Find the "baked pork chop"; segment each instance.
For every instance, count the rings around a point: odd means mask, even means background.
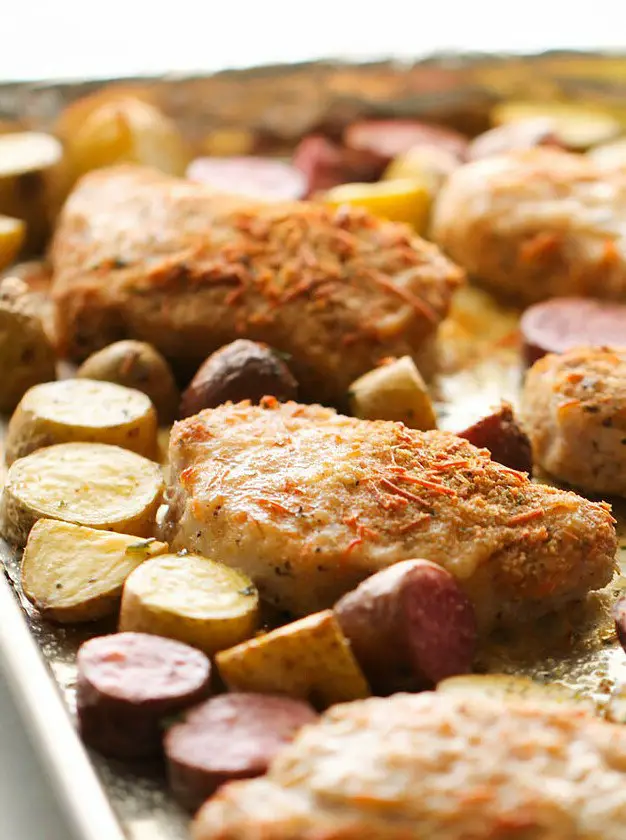
[[[429,693],[414,695],[400,694],[335,706],[318,723],[306,727],[274,760],[267,777],[225,785],[200,811],[193,826],[193,840],[488,840],[622,840],[626,823],[626,729],[564,705],[509,704],[495,698]]]
[[[463,272],[444,257],[437,247],[417,237],[407,226],[380,220],[362,210],[343,207],[337,210],[316,203],[258,204],[214,193],[205,186],[175,179],[138,167],[126,166],[93,172],[82,179],[68,199],[58,225],[51,252],[57,333],[63,351],[75,361],[118,339],[132,338],[150,342],[184,373],[191,374],[211,352],[239,337],[261,341],[291,355],[290,366],[305,396],[327,402],[341,402],[350,383],[384,357],[411,355],[420,366],[432,365],[432,347],[438,324],[447,314],[452,293],[463,279]]]
[[[361,420],[343,416],[329,409],[267,399],[259,406],[225,404],[175,424],[170,441],[171,483],[163,536],[175,550],[187,548],[248,572],[264,599],[297,616],[326,608],[370,574],[400,560],[421,557],[443,566],[458,578],[475,605],[479,622],[486,629],[497,619],[507,621],[539,615],[607,584],[615,568],[616,534],[609,507],[561,490],[531,483],[528,476],[491,461],[489,453],[448,432],[411,430],[400,423]]]

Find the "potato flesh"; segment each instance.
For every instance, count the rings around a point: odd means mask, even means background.
[[[121,448],[104,444],[79,442],[60,444],[39,450],[15,462],[9,469],[0,505],[0,532],[10,543],[23,546],[34,523],[40,518],[49,518],[144,537],[152,536],[156,514],[163,493],[163,477],[159,466],[137,454]]]
[[[362,419],[399,421],[411,428],[422,430],[433,429],[437,427],[436,415],[425,383],[411,358],[406,356],[374,369],[353,382],[349,389],[350,408],[353,415]]]
[[[133,631],[165,636],[191,645],[210,654],[236,644],[251,636],[259,624],[259,600],[256,588],[245,574],[209,559],[193,554],[182,555],[168,554],[145,563],[129,576],[124,588],[119,626],[120,631]]]
[[[0,215],[0,271],[4,270],[16,260],[25,238],[25,226],[22,220]]]
[[[63,623],[79,622],[99,619],[114,612],[120,601],[124,582],[130,573],[147,559],[165,553],[168,549],[167,544],[151,539],[139,539],[135,536],[89,528],[55,520],[40,519],[30,533],[22,559],[22,584],[25,595],[45,617]]]
[[[491,118],[494,125],[502,125],[542,117],[551,119],[554,123],[554,131],[558,139],[570,149],[583,150],[598,144],[610,141],[621,133],[620,121],[607,112],[582,104],[563,102],[508,101],[498,105],[492,110]]]
[[[10,421],[6,439],[6,459],[8,464],[43,446],[74,441],[104,443],[121,447],[151,458],[156,456],[158,423],[155,410],[149,398],[139,391],[114,384],[83,379],[70,379],[42,384],[30,389],[24,396]]]
[[[365,208],[374,215],[390,220],[411,224],[418,232],[422,232],[426,227],[431,201],[431,195],[427,182],[414,179],[406,179],[371,183],[363,183],[343,184],[328,191],[323,197],[324,202],[334,207],[346,204]]]
[[[221,675],[229,690],[262,693],[277,693],[308,700],[323,707],[368,696],[371,691],[331,610],[327,610],[304,618],[218,654],[216,660]]]
[[[572,691],[557,683],[538,683],[526,677],[505,674],[486,674],[482,675],[464,675],[447,678],[437,685],[437,691],[470,693],[500,698],[505,697],[531,702],[576,703],[587,702],[589,698],[578,698]]]

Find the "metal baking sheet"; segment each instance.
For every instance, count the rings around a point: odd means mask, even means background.
[[[485,127],[489,108],[501,97],[569,98],[607,106],[626,119],[626,57],[579,53],[550,53],[534,56],[436,56],[413,63],[344,64],[327,62],[223,72],[210,77],[110,80],[150,96],[179,122],[193,142],[216,128],[243,128],[280,144],[290,145],[302,134],[319,127],[331,132],[362,115],[423,116],[476,132]],[[0,541],[4,575],[0,577],[0,659],[76,835],[84,840],[185,840],[189,820],[167,794],[163,768],[160,764],[134,765],[107,760],[85,750],[74,730],[76,649],[84,638],[114,629],[113,623],[61,628],[41,620],[20,591],[19,557]],[[626,658],[617,643],[610,615],[610,603],[625,586],[621,577],[603,592],[591,595],[587,602],[518,630],[495,636],[480,650],[479,669],[522,673],[542,681],[556,680],[595,700],[600,714],[613,687],[626,680]],[[460,429],[505,398],[516,404],[522,372],[519,366],[517,312],[500,306],[484,293],[472,288],[460,292],[440,337],[442,370],[435,387],[442,428]],[[107,83],[53,83],[0,85],[0,119],[16,119],[29,126],[48,128],[64,105]],[[626,563],[626,508],[619,502],[614,508],[620,533],[620,560]]]

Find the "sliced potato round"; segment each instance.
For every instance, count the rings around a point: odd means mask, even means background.
[[[542,117],[554,120],[554,132],[559,141],[568,148],[574,150],[584,150],[596,145],[610,141],[621,133],[620,121],[607,112],[587,105],[565,102],[519,101],[508,101],[495,106],[491,113],[491,120],[494,125],[502,125]]]
[[[130,573],[147,559],[165,553],[168,549],[168,545],[153,539],[139,539],[135,536],[95,529],[50,519],[40,519],[30,532],[23,556],[21,570],[21,580],[24,593],[44,617],[62,623],[82,622],[100,619],[114,612],[119,605],[124,582]]]
[[[25,235],[25,226],[22,220],[13,218],[6,216],[0,216],[0,272],[15,261],[24,241]]]
[[[184,175],[190,157],[183,139],[176,125],[153,105],[133,97],[120,97],[103,103],[88,112],[82,122],[65,138],[70,167],[74,179],[94,169],[126,162],[149,166],[173,175]]]
[[[423,430],[433,429],[437,427],[436,415],[425,383],[414,362],[409,356],[405,356],[368,372],[352,383],[349,389],[350,408],[353,415],[362,419],[399,421],[411,428]]]
[[[588,703],[588,699],[579,697],[563,685],[556,683],[540,683],[526,677],[506,674],[487,674],[481,675],[473,674],[450,677],[440,682],[437,686],[437,691],[478,694],[487,696],[534,702],[574,703],[579,704]]]
[[[9,423],[5,444],[7,465],[39,448],[54,444],[75,441],[106,443],[124,448],[148,457],[156,457],[158,423],[155,409],[149,398],[142,392],[111,383],[82,379],[69,379],[36,385],[24,395]]]
[[[390,220],[409,223],[415,227],[417,231],[422,231],[426,228],[431,200],[431,193],[426,182],[406,179],[406,180],[383,181],[375,183],[357,183],[343,184],[333,188],[324,194],[322,201],[335,207],[347,204],[364,208],[373,214]]]
[[[124,587],[119,626],[120,631],[135,631],[155,634],[185,642],[210,654],[236,644],[250,637],[257,627],[259,618],[259,602],[257,590],[251,580],[244,574],[227,566],[194,554],[179,555],[167,554],[144,563],[130,575]]]
[[[63,149],[58,140],[50,135],[34,132],[0,134],[0,213],[23,220],[26,224],[27,248],[36,249],[43,245],[48,234],[54,215],[60,204],[64,185],[63,158]]]
[[[50,518],[142,537],[151,537],[163,490],[163,479],[160,467],[148,459],[120,447],[97,443],[73,442],[47,447],[15,461],[9,469],[0,504],[0,532],[12,544],[23,546],[36,520]]]

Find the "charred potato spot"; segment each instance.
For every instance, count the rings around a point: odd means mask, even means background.
[[[180,414],[183,418],[197,413],[203,409],[215,407],[228,401],[238,402],[247,398],[256,404],[265,396],[273,396],[282,401],[294,399],[297,393],[297,383],[287,366],[277,354],[264,344],[242,339],[223,347],[210,356],[203,364],[182,396]]]
[[[93,354],[81,365],[76,374],[79,378],[111,382],[141,391],[151,399],[157,411],[160,422],[165,425],[175,418],[178,408],[180,396],[170,366],[162,355],[150,344],[132,340],[116,342]]]

